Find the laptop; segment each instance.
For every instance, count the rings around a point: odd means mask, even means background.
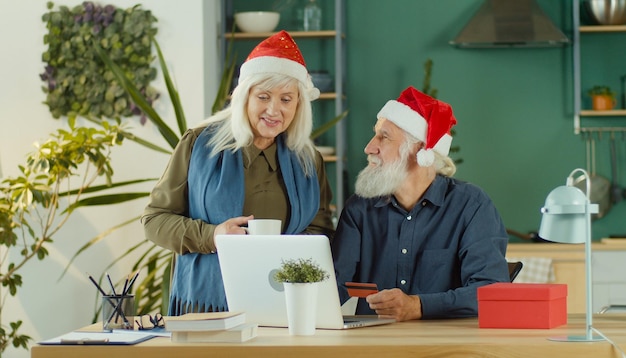
[[[325,235],[216,235],[216,245],[229,311],[244,311],[248,322],[256,323],[261,326],[280,327],[288,327],[283,285],[274,279],[274,274],[280,267],[283,260],[303,258],[313,260],[331,276],[321,283],[318,291],[316,327],[322,329],[345,329],[392,323],[394,319],[382,319],[375,316],[343,316],[341,308],[329,240]]]

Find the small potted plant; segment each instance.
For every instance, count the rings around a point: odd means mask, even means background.
[[[287,283],[314,283],[323,281],[329,277],[328,273],[310,258],[308,259],[301,259],[294,259],[283,261],[280,270],[275,274],[275,278],[278,282]]]
[[[594,86],[588,91],[588,95],[591,97],[593,110],[610,110],[615,107],[616,101],[615,94],[610,87],[606,86]]]
[[[304,259],[300,258],[283,261],[280,269],[275,275],[276,281],[282,282],[285,290],[285,297],[288,320],[289,333],[292,335],[311,335],[315,334],[317,303],[317,293],[319,283],[327,279],[330,275],[311,259]]]

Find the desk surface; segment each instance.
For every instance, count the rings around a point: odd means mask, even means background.
[[[203,357],[269,357],[273,358],[292,357],[406,357],[459,357],[472,356],[505,358],[518,357],[621,357],[621,353],[608,342],[553,342],[546,338],[564,335],[584,335],[585,320],[583,315],[570,315],[567,325],[552,329],[479,329],[477,319],[462,319],[402,322],[381,326],[338,331],[328,330],[317,330],[314,336],[290,336],[286,328],[272,328],[260,327],[257,338],[241,343],[173,343],[167,337],[157,337],[133,346],[48,346],[36,345],[31,348],[31,358],[58,358],[91,357],[95,358],[126,357],[184,357],[188,358]],[[610,339],[618,344],[622,350],[626,350],[626,315],[621,314],[595,315],[593,325]]]

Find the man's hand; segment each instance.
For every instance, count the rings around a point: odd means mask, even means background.
[[[369,295],[366,299],[371,309],[375,310],[376,314],[383,318],[392,318],[398,321],[421,319],[422,316],[421,303],[419,296],[415,295],[408,295],[397,288],[383,290],[375,294]]]

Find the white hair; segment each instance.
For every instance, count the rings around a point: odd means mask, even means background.
[[[212,146],[211,156],[225,150],[235,151],[252,144],[254,137],[247,113],[247,108],[251,87],[258,86],[264,89],[269,89],[297,83],[299,93],[297,106],[294,119],[286,131],[286,146],[295,153],[306,175],[310,177],[315,169],[315,158],[316,154],[313,142],[310,138],[313,124],[310,94],[303,83],[290,76],[273,73],[261,73],[248,75],[233,91],[230,105],[202,122],[199,126],[207,125],[215,125],[213,134],[207,145]]]
[[[456,166],[453,161],[449,156],[445,156],[433,150],[434,156],[434,161],[433,165],[435,165],[436,173],[444,176],[451,177],[455,174],[456,170]],[[402,145],[409,147],[414,144],[423,142],[419,140],[407,132],[405,130],[405,143]],[[402,154],[402,146],[400,149]]]

